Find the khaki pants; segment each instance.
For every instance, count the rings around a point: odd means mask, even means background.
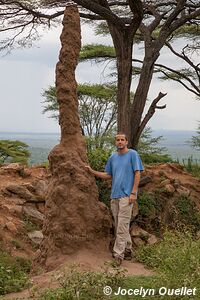
[[[122,197],[124,198],[112,199],[110,204],[113,217],[114,217],[115,231],[115,243],[113,249],[113,253],[115,257],[124,258],[124,253],[125,249],[131,249],[132,247],[132,242],[131,237],[129,231],[131,216],[132,214],[133,204],[129,204],[129,197]]]

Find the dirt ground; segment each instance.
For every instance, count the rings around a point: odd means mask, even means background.
[[[59,286],[59,285],[56,279],[59,275],[61,273],[65,271],[66,272],[69,267],[73,265],[77,265],[81,270],[88,271],[94,271],[101,272],[105,266],[104,264],[112,260],[111,255],[108,251],[98,251],[98,253],[82,249],[80,252],[74,255],[60,258],[60,262],[62,266],[55,270],[31,277],[32,287],[21,292],[13,293],[0,297],[0,299],[34,299],[34,291],[39,291],[44,290],[50,288],[55,288]],[[126,275],[135,276],[149,276],[153,274],[153,271],[146,268],[143,264],[135,262],[127,261],[123,261],[120,268],[126,269]]]

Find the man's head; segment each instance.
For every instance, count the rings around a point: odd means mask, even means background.
[[[118,150],[126,149],[127,148],[128,142],[126,134],[122,132],[120,132],[116,134],[115,139],[115,144]]]

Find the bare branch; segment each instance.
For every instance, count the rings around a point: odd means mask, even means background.
[[[143,17],[143,9],[142,2],[139,0],[129,0],[129,5],[131,10],[133,14],[133,18],[132,20],[129,28],[133,35],[136,32],[139,26],[142,21]]]
[[[123,21],[115,14],[109,9],[102,6],[103,5],[98,4],[98,2],[89,0],[74,0],[74,2],[91,11],[94,13],[99,15],[107,20],[108,20],[113,23],[117,26],[121,28],[124,28],[125,25]]]
[[[138,135],[140,136],[144,129],[146,125],[151,118],[154,114],[156,109],[162,109],[166,108],[166,105],[161,106],[157,106],[157,104],[163,97],[167,95],[167,93],[164,93],[166,94],[160,92],[158,96],[152,101],[152,103],[149,108],[148,111],[142,121],[138,131]]]
[[[104,20],[104,18],[96,14],[88,14],[80,12],[80,17],[83,18],[89,19],[92,20]]]
[[[193,80],[192,80],[187,76],[179,71],[171,68],[165,65],[156,63],[155,64],[154,66],[158,68],[157,71],[162,73],[170,79],[175,81],[181,84],[185,88],[191,92],[199,97],[200,95],[200,90],[199,86],[195,84]],[[180,77],[176,79],[168,73],[163,70],[164,69],[179,76]],[[179,78],[181,78],[187,81],[193,88],[193,89],[191,88],[185,83],[180,79]],[[143,61],[136,59],[131,60],[134,62],[141,63],[142,65]]]

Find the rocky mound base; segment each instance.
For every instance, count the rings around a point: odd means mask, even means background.
[[[131,233],[133,241],[135,247],[144,243],[152,244],[157,242],[161,236],[163,227],[171,227],[175,226],[178,220],[190,224],[195,225],[197,234],[200,226],[200,216],[198,220],[200,208],[200,181],[183,170],[183,167],[177,164],[158,164],[160,165],[147,166],[142,178],[140,185],[140,194],[139,205],[136,203],[134,207],[131,228]],[[14,255],[28,257],[34,257],[39,250],[39,246],[43,238],[42,228],[45,217],[45,199],[51,174],[47,168],[41,166],[29,167],[25,167],[19,164],[11,164],[0,167],[0,236],[2,248]]]

